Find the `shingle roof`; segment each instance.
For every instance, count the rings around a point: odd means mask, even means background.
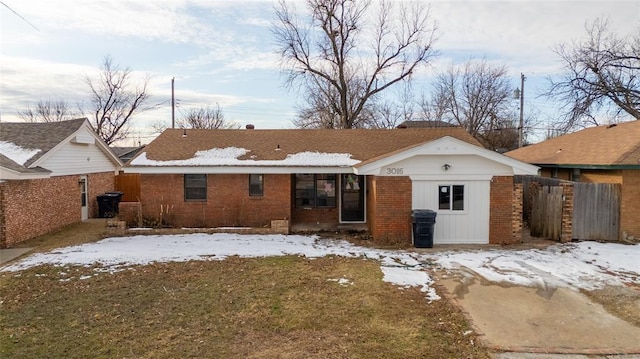
[[[401,128],[422,128],[443,127],[456,127],[455,125],[448,122],[437,120],[410,120],[403,122],[396,127]]]
[[[11,160],[5,156],[0,155],[0,166],[22,172],[29,171],[28,167],[65,139],[76,131],[82,126],[86,119],[82,118],[72,120],[56,122],[42,123],[6,123],[0,122],[0,141],[9,142],[26,149],[39,149],[40,151],[21,165]]]
[[[639,120],[614,125],[593,127],[551,139],[519,149],[504,154],[524,162],[539,165],[549,164],[554,165],[640,165],[640,122]]]
[[[353,159],[364,161],[446,136],[450,136],[481,147],[479,142],[463,129],[458,127],[441,127],[443,128],[391,129],[350,129],[346,130],[302,129],[264,130],[243,130],[233,129],[201,130],[187,129],[185,137],[182,129],[167,129],[142,151],[148,159],[159,161],[186,160],[194,157],[196,151],[205,151],[214,148],[227,148],[232,147],[243,148],[250,151],[238,159],[251,159],[256,161],[283,160],[289,155],[303,152],[338,153],[349,153]]]

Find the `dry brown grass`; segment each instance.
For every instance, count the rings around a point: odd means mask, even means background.
[[[626,287],[618,286],[609,286],[603,289],[583,292],[592,300],[602,305],[610,313],[636,326],[640,327],[640,285]]]
[[[222,261],[175,263],[138,266],[113,274],[96,272],[91,268],[59,268],[48,266],[31,269],[18,274],[4,273],[0,276],[1,300],[1,358],[68,357],[174,358],[179,357],[256,358],[488,358],[486,349],[478,345],[475,335],[466,333],[470,329],[462,314],[445,300],[428,303],[418,289],[400,289],[383,281],[378,262],[367,260],[330,257],[311,260],[297,257],[277,257],[245,259],[234,257]],[[346,278],[354,284],[342,285],[331,279]]]
[[[59,230],[21,242],[18,247],[33,248],[35,252],[42,252],[65,246],[77,245],[85,243],[97,241],[106,237],[106,223],[107,219],[92,219],[85,221],[76,223],[66,226]]]

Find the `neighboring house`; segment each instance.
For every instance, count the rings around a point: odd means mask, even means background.
[[[443,127],[424,129],[275,130],[195,130],[167,129],[124,167],[124,172],[139,174],[141,215],[177,227],[267,227],[271,220],[288,220],[293,231],[350,229],[367,230],[375,241],[391,243],[411,242],[412,209],[431,209],[437,212],[434,243],[510,243],[519,241],[521,233],[521,190],[513,182],[513,174],[536,174],[538,168],[485,149],[462,128]]]
[[[0,123],[0,246],[7,247],[78,221],[97,216],[97,195],[114,190],[114,178],[122,164],[109,148],[96,134],[86,119],[76,119],[67,121],[44,123]]]
[[[629,122],[612,125],[592,127],[577,132],[554,138],[516,150],[506,153],[507,156],[541,167],[541,176],[580,182],[605,183],[619,183],[621,187],[620,225],[621,230],[636,237],[640,237],[640,121]]]
[[[439,120],[409,120],[403,122],[396,127],[399,128],[424,128],[445,127],[457,127],[457,126],[448,122]]]
[[[122,163],[126,163],[141,151],[145,146],[129,147],[117,147],[113,146],[115,147],[111,147],[111,149],[119,158]]]

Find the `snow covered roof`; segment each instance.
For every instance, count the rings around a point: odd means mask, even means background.
[[[28,122],[20,123],[0,123],[0,143],[5,143],[5,146],[0,145],[0,153],[8,158],[20,166],[28,168],[34,162],[80,128],[87,119],[81,118],[67,121],[40,123],[32,123]]]
[[[249,130],[222,129],[218,130],[168,129],[153,141],[130,162],[127,171],[134,172],[144,167],[249,167],[312,167],[349,168],[361,162],[400,150],[448,136],[479,146],[481,144],[459,126],[438,128],[396,129],[357,129],[339,130],[327,129]]]
[[[173,160],[163,161],[151,160],[147,158],[146,152],[132,160],[130,164],[135,166],[139,165],[152,166],[308,166],[311,164],[317,166],[352,166],[360,161],[352,159],[350,154],[345,154],[310,152],[305,152],[287,155],[286,159],[278,160],[265,160],[259,161],[251,158],[244,160],[238,159],[251,151],[242,148],[230,147],[225,148],[215,148],[204,151],[198,151],[193,158],[182,160]]]

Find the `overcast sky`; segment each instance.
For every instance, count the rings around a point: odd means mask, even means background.
[[[82,80],[85,75],[97,76],[105,55],[110,55],[115,63],[133,70],[136,76],[151,75],[151,103],[159,107],[136,117],[136,138],[145,144],[154,137],[146,125],[153,122],[171,123],[171,79],[175,77],[175,91],[178,104],[176,118],[191,107],[200,107],[219,103],[226,118],[242,125],[252,123],[258,128],[291,128],[298,99],[283,86],[270,27],[274,14],[275,1],[151,0],[3,0],[0,5],[1,41],[0,113],[2,122],[18,121],[17,112],[42,100],[63,100],[72,104],[87,100],[87,86]],[[436,1],[432,4],[432,18],[437,22],[439,38],[435,46],[440,55],[432,65],[417,76],[420,91],[428,91],[429,73],[472,58],[484,58],[509,66],[514,89],[520,86],[520,73],[525,73],[525,111],[554,112],[555,107],[544,99],[536,97],[542,90],[546,77],[557,75],[560,69],[558,59],[552,51],[554,45],[585,37],[585,23],[599,17],[608,17],[613,29],[620,34],[629,34],[640,24],[640,3],[635,1]]]

